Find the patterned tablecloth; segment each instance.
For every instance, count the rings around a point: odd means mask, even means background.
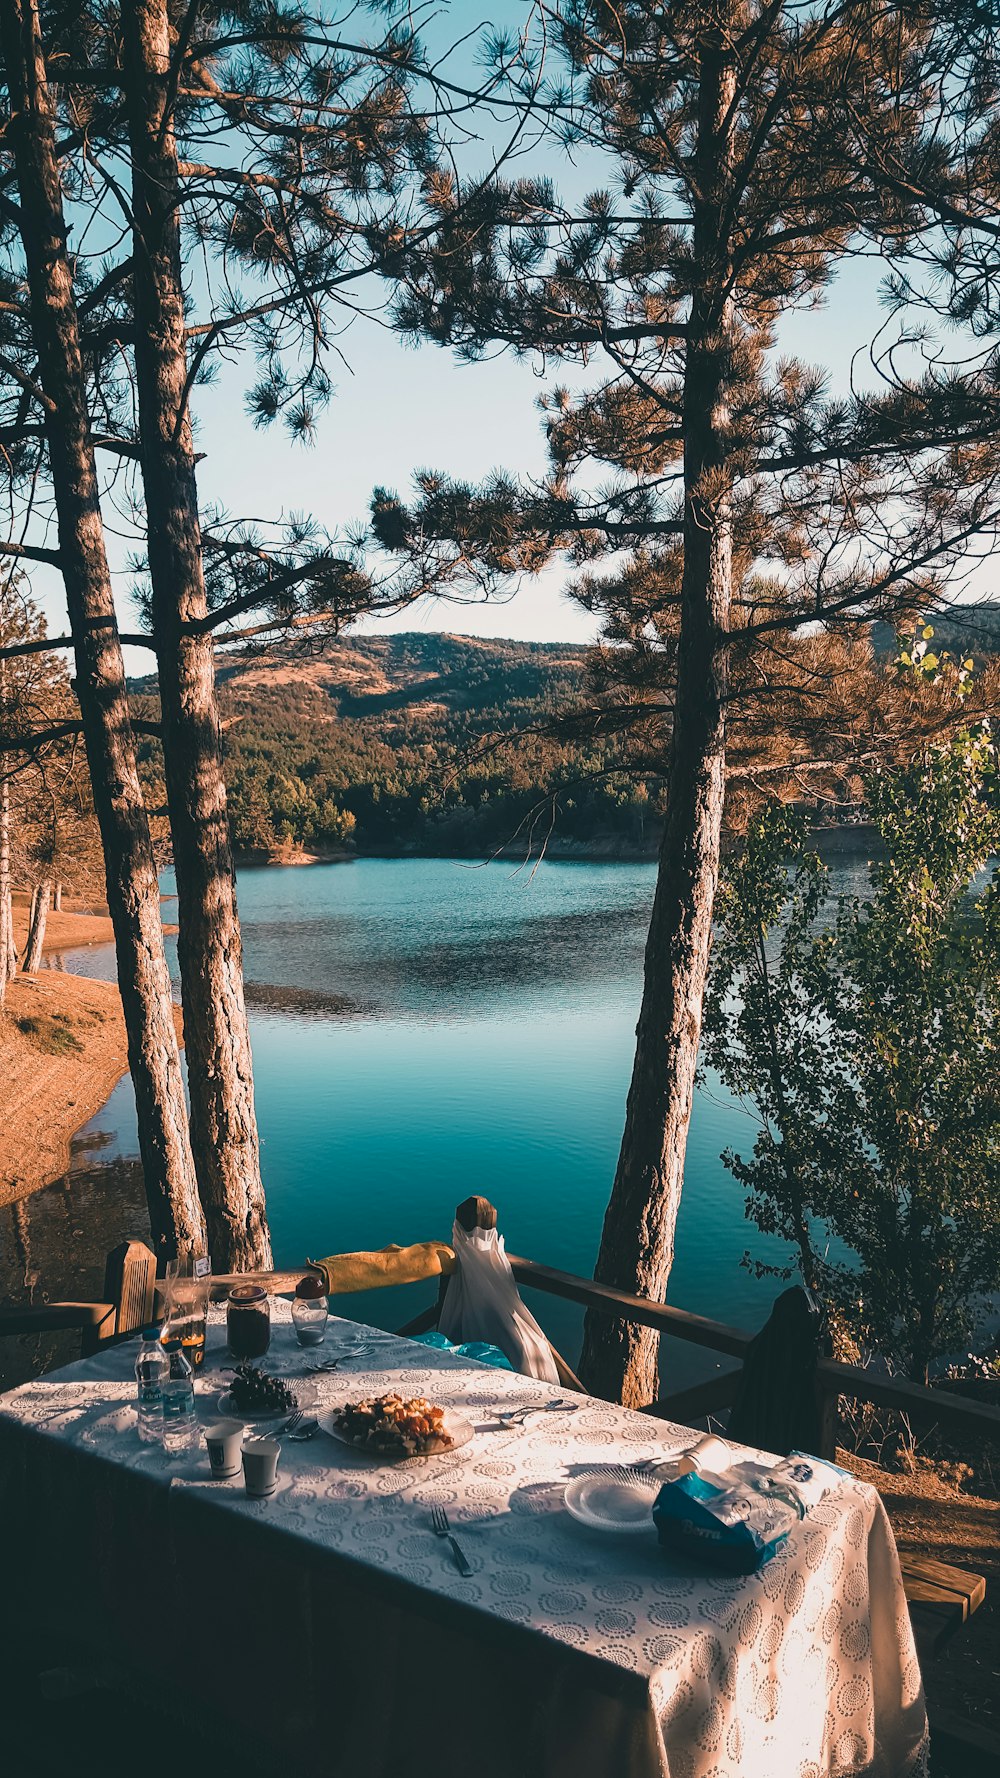
[[[268,1695],[255,1714],[255,1733],[278,1744],[293,1730],[311,1735],[310,1772],[475,1774],[588,1778],[801,1778],[867,1773],[896,1778],[922,1767],[927,1743],[922,1691],[892,1532],[877,1493],[852,1479],[823,1501],[756,1577],[731,1578],[666,1555],[649,1539],[592,1533],[568,1516],[561,1499],[568,1478],[595,1465],[660,1459],[693,1442],[691,1431],[586,1397],[575,1412],[535,1418],[518,1430],[495,1430],[494,1409],[556,1398],[560,1390],[374,1331],[368,1354],[314,1380],[319,1407],[391,1388],[424,1394],[473,1422],[476,1436],[459,1451],[401,1465],[379,1465],[325,1436],[283,1445],[277,1494],[265,1504],[248,1501],[240,1481],[211,1483],[204,1456],[171,1463],[135,1435],[131,1343],[66,1368],[0,1397],[0,1510],[21,1528],[25,1570],[36,1587],[48,1564],[125,1660],[139,1622],[136,1595],[153,1589],[165,1624],[190,1622],[212,1574],[212,1709],[240,1695],[233,1719],[246,1725],[248,1653]],[[200,1418],[216,1417],[225,1329],[213,1324],[199,1396]],[[475,1572],[464,1580],[429,1523],[433,1505],[444,1505]],[[268,1367],[301,1369],[311,1356],[295,1347],[281,1303]],[[333,1355],[348,1324],[332,1321],[323,1355]]]

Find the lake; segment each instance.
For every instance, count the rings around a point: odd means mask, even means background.
[[[641,987],[642,954],[656,871],[652,864],[544,863],[532,873],[498,861],[482,867],[447,859],[363,859],[335,866],[243,869],[239,882],[262,1154],[276,1264],[293,1265],[309,1256],[449,1235],[455,1203],[474,1192],[494,1200],[509,1249],[570,1271],[591,1274],[620,1141]],[[783,1259],[788,1250],[746,1222],[742,1194],[719,1157],[727,1146],[748,1151],[755,1131],[750,1118],[710,1076],[697,1093],[669,1300],[680,1306],[751,1328],[763,1322],[779,1282],[757,1280],[739,1263],[747,1247],[759,1258]],[[74,1145],[74,1167],[89,1196],[135,1203],[138,1175],[131,1085],[127,1078]],[[427,1300],[427,1286],[355,1300],[358,1314],[398,1325]],[[574,1306],[535,1296],[531,1305],[569,1358],[578,1351],[580,1318]],[[867,838],[842,835],[831,863],[835,888],[863,889]],[[104,947],[69,954],[62,962],[83,974],[114,974],[113,951]],[[670,1377],[689,1381],[695,1354],[671,1341]]]

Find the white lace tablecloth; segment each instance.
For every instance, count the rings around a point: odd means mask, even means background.
[[[314,1380],[319,1407],[391,1388],[427,1395],[475,1424],[475,1437],[456,1452],[402,1465],[379,1465],[325,1436],[283,1445],[277,1494],[264,1504],[248,1501],[240,1481],[212,1483],[204,1454],[172,1463],[136,1437],[131,1342],[0,1396],[0,1499],[6,1524],[20,1523],[24,1585],[58,1585],[126,1658],[154,1595],[168,1646],[173,1613],[205,1647],[211,1679],[190,1662],[191,1692],[239,1725],[260,1681],[254,1733],[286,1746],[289,1732],[309,1735],[311,1772],[402,1778],[420,1771],[518,1778],[810,1778],[861,1773],[900,1778],[922,1765],[927,1742],[923,1696],[892,1532],[876,1492],[850,1479],[821,1503],[756,1577],[730,1577],[668,1555],[650,1538],[600,1536],[575,1523],[561,1503],[567,1479],[592,1465],[660,1459],[692,1442],[691,1431],[587,1397],[573,1414],[550,1413],[516,1430],[489,1430],[493,1409],[554,1398],[560,1390],[372,1330],[369,1354]],[[200,1418],[216,1418],[226,1335],[213,1324],[199,1396]],[[432,1506],[444,1505],[475,1572],[463,1579],[430,1524]],[[301,1369],[311,1355],[296,1348],[281,1302],[267,1367]],[[322,1356],[336,1352],[341,1323],[333,1320]]]

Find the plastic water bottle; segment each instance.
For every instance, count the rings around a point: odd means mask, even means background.
[[[169,1363],[169,1373],[161,1385],[163,1445],[168,1455],[181,1455],[196,1447],[198,1440],[193,1373],[179,1340],[169,1340],[163,1347]]]
[[[142,1341],[136,1361],[137,1407],[138,1433],[141,1441],[161,1444],[163,1435],[162,1387],[169,1375],[170,1363],[161,1341],[161,1327],[153,1324],[142,1331]]]

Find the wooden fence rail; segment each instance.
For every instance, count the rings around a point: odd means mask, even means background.
[[[744,1360],[754,1333],[665,1304],[660,1304],[520,1256],[510,1255],[514,1275],[520,1285],[660,1332],[738,1361]],[[939,1388],[928,1388],[874,1369],[823,1358],[817,1363],[817,1383],[828,1409],[825,1442],[831,1453],[835,1438],[836,1402],[842,1397],[899,1411],[919,1423],[933,1423],[967,1435],[1000,1439],[1000,1409]],[[99,1303],[61,1303],[0,1309],[0,1335],[80,1328],[85,1351],[104,1339],[133,1332],[149,1317],[153,1306],[152,1254],[139,1242],[128,1242],[109,1256],[105,1289],[110,1301]],[[739,1367],[659,1402],[659,1410],[685,1423],[730,1405],[739,1376]],[[258,1282],[275,1295],[291,1293],[310,1268],[212,1276],[212,1300],[223,1300],[234,1283]],[[437,1309],[431,1305],[406,1325],[405,1332],[425,1331],[436,1323]]]

